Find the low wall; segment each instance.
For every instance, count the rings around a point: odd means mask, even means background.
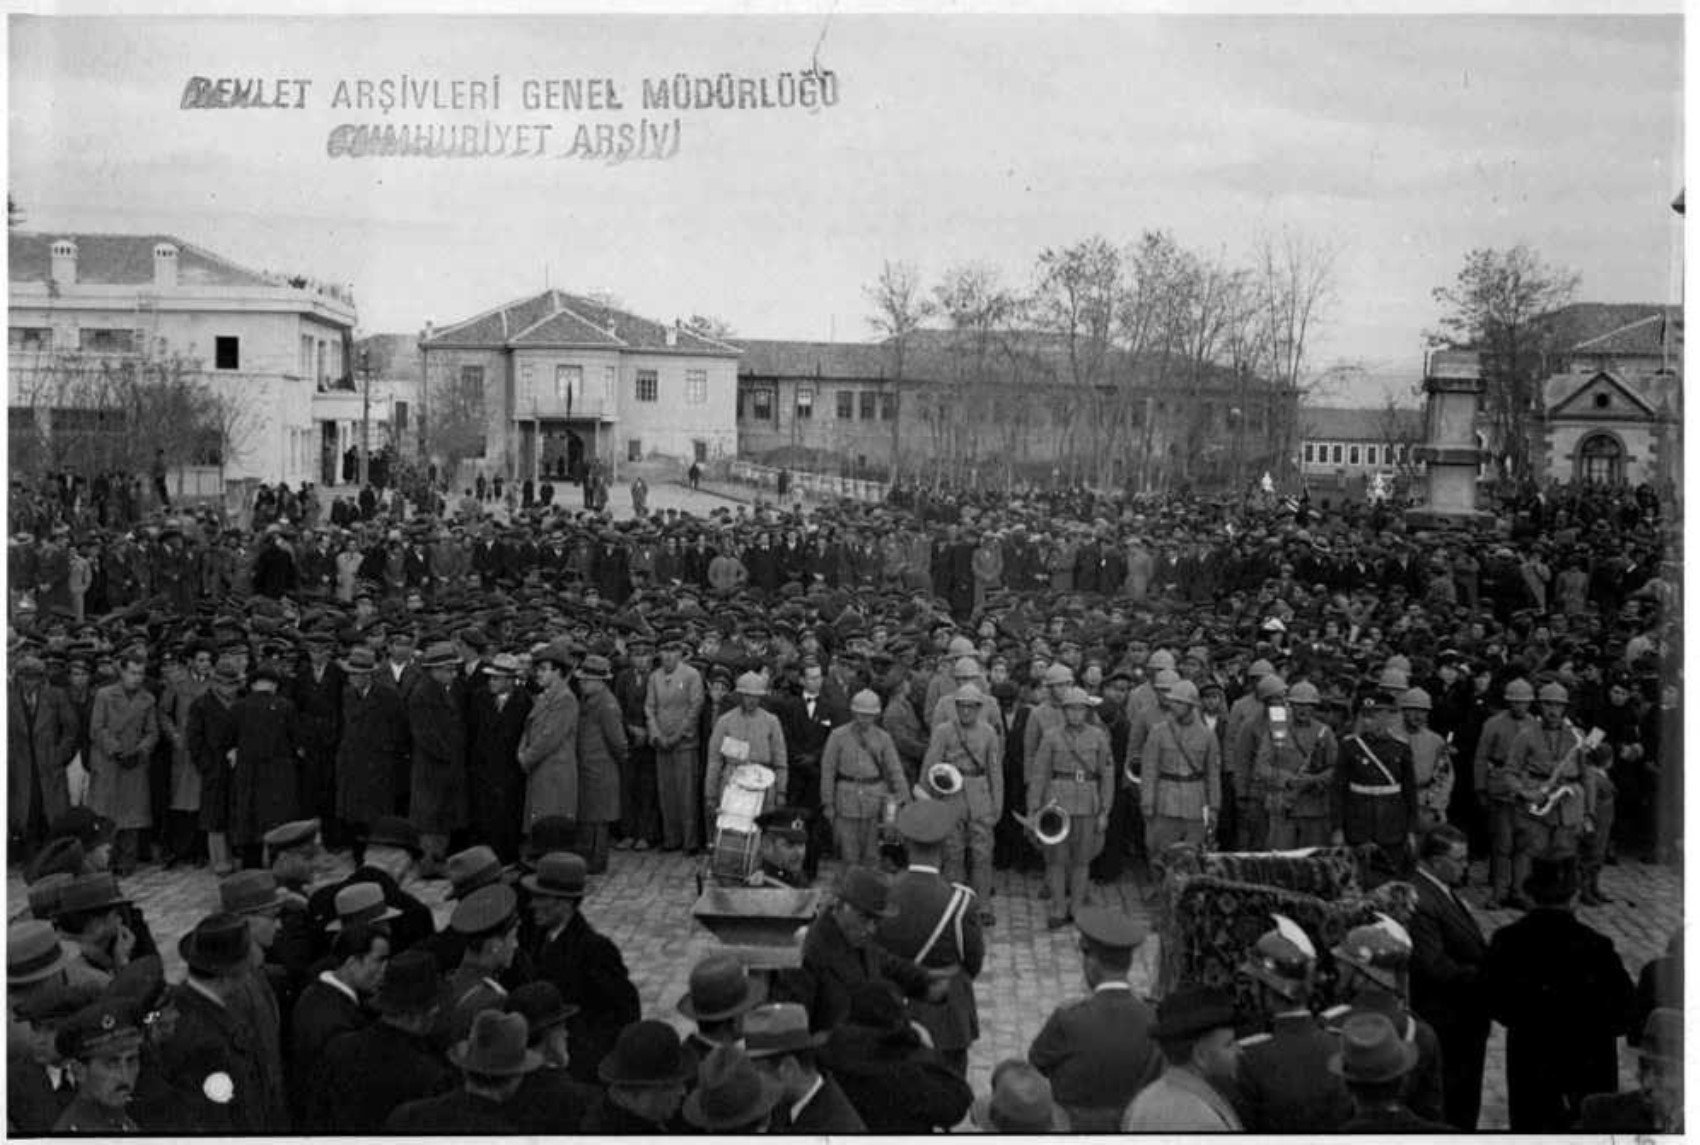
[[[859,480],[835,475],[788,470],[791,479],[787,499],[828,501],[846,498],[872,504],[884,503],[890,486],[882,482]],[[741,460],[731,460],[723,463],[724,467],[717,475],[718,479],[752,488],[777,498],[778,480],[781,469]]]

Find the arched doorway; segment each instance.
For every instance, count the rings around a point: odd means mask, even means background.
[[[1624,464],[1624,450],[1622,444],[1614,435],[1602,432],[1589,435],[1580,442],[1577,454],[1576,475],[1578,481],[1587,484],[1615,484],[1622,479]]]

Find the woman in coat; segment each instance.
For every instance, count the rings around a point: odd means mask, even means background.
[[[335,813],[357,837],[364,838],[369,827],[380,818],[404,813],[396,783],[410,765],[408,716],[402,694],[393,687],[379,685],[375,680],[376,656],[369,648],[355,647],[340,665],[346,678],[342,701],[342,726],[335,763]]]
[[[583,694],[577,741],[579,776],[579,845],[592,875],[606,871],[610,824],[620,819],[621,803],[620,773],[626,761],[628,745],[621,708],[610,686],[612,668],[605,656],[587,656],[577,674]]]
[[[556,640],[534,659],[536,675],[544,690],[534,701],[518,751],[518,761],[528,776],[524,820],[527,827],[543,816],[561,815],[577,821],[579,806],[579,783],[577,753],[579,705],[572,692],[567,674],[572,656],[565,642]]]
[[[244,865],[255,865],[265,832],[299,817],[301,758],[296,736],[297,715],[293,703],[278,692],[284,681],[283,669],[274,662],[264,662],[254,672],[252,691],[237,704],[235,711],[237,729],[236,762],[231,778],[231,806],[227,837],[234,854],[244,854]]]

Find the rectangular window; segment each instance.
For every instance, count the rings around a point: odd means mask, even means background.
[[[774,395],[771,390],[762,389],[751,392],[751,416],[754,420],[765,421],[773,420]]]
[[[314,353],[314,339],[308,335],[302,335],[300,339],[300,347],[299,370],[301,377],[306,378],[311,376]]]
[[[47,351],[52,349],[52,328],[18,327],[9,327],[9,347],[13,350],[38,351]]]
[[[1351,465],[1357,465],[1360,461],[1360,451],[1358,446],[1354,444],[1349,446],[1347,456],[1347,463]]]
[[[811,390],[799,389],[796,395],[795,417],[799,419],[812,419],[814,392]]]
[[[115,353],[132,353],[135,346],[135,331],[130,329],[81,328],[79,332],[79,349],[86,352]]]
[[[1339,465],[1343,460],[1343,446],[1337,443],[1332,445],[1332,462]]]
[[[837,417],[841,420],[848,420],[854,417],[855,396],[853,392],[841,390],[836,392]]]
[[[880,398],[880,421],[892,421],[896,419],[897,411],[897,395],[893,393],[881,393]]]
[[[602,399],[605,407],[611,407],[614,400],[616,381],[616,367],[609,365],[603,368],[603,386]]]
[[[555,381],[557,409],[563,407],[569,410],[582,406],[583,368],[578,365],[557,365]]]
[[[236,370],[240,368],[239,338],[235,336],[216,336],[214,340],[215,344],[215,368],[221,370]],[[321,380],[324,375],[321,370]]]
[[[1365,447],[1366,451],[1366,464],[1374,468],[1378,463],[1378,447],[1375,445],[1369,445]]]
[[[394,413],[395,429],[398,434],[406,430],[408,423],[408,403],[404,401],[396,401],[394,405]]]
[[[658,373],[654,370],[640,370],[636,372],[635,388],[637,401],[642,402],[653,403],[658,401]]]
[[[628,461],[635,462],[641,461],[643,457],[643,452],[641,439],[633,438],[628,440]]]
[[[877,392],[873,391],[861,391],[860,396],[860,420],[873,420],[876,415]]]
[[[1306,442],[1303,448],[1303,459],[1306,464],[1314,463],[1315,447],[1313,443]]]
[[[687,404],[704,405],[707,401],[707,375],[706,370],[687,370],[685,375]]]
[[[520,368],[515,397],[515,411],[530,411],[536,409],[538,396],[535,386],[535,371],[533,363],[523,363]]]
[[[463,392],[482,391],[484,384],[484,369],[480,366],[462,366],[460,372],[460,384]]]

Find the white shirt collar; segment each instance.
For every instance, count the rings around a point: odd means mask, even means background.
[[[790,1112],[791,1119],[794,1123],[801,1112],[814,1098],[823,1087],[825,1082],[825,1075],[817,1075],[816,1081],[799,1101],[792,1106]]]
[[[910,864],[907,869],[910,871],[915,871],[935,874],[940,874],[940,870],[939,866],[919,864]]]
[[[1094,994],[1105,992],[1117,992],[1122,991],[1131,992],[1132,988],[1131,983],[1124,980],[1111,980],[1100,983],[1094,987]]]
[[[345,995],[352,1001],[359,1004],[358,993],[337,977],[331,971],[327,970],[321,972],[317,980],[339,991]]]

